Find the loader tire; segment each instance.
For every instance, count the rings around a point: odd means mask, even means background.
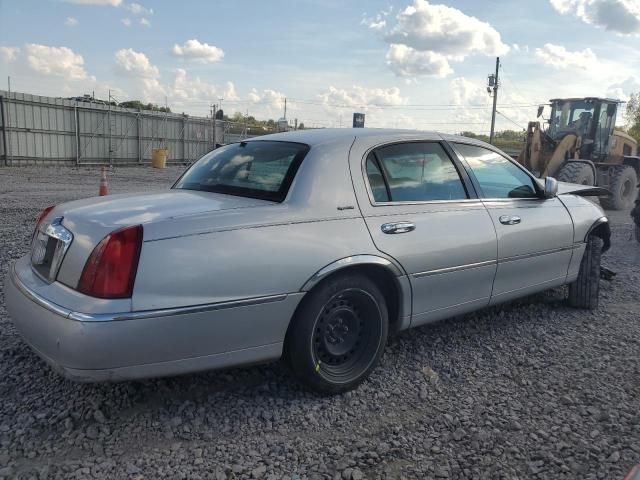
[[[559,181],[584,185],[588,185],[593,186],[595,183],[595,179],[593,170],[589,164],[578,162],[569,162],[562,167],[558,173],[556,179]]]
[[[617,165],[612,167],[609,184],[610,196],[600,198],[600,202],[602,207],[608,210],[627,210],[631,208],[638,194],[637,184],[638,180],[636,172],[633,167],[626,165]]]
[[[569,285],[569,290],[568,303],[571,307],[586,309],[595,309],[598,307],[600,286],[600,272],[601,258],[603,242],[601,238],[592,235],[587,238],[585,251],[582,259],[578,276],[576,280]]]

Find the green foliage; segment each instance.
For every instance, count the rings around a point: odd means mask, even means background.
[[[522,149],[525,138],[525,131],[504,130],[495,133],[495,136],[493,144],[497,147],[509,153],[514,153]],[[489,143],[489,138],[487,135],[477,134],[471,132],[465,131],[460,135],[476,139]]]
[[[120,107],[138,110],[146,110],[162,112],[171,113],[170,107],[162,107],[155,104],[149,103],[145,104],[138,100],[132,100],[130,101],[126,101],[119,104]]]
[[[626,115],[628,120],[627,133],[640,143],[640,93],[636,94],[632,94],[627,104],[626,111]]]

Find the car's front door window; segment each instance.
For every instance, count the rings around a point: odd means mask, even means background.
[[[455,148],[468,163],[479,184],[485,198],[534,198],[538,196],[534,181],[527,173],[504,157],[488,149],[473,145],[455,143]]]
[[[464,199],[468,198],[465,188],[455,166],[439,143],[430,143],[414,142],[391,145],[377,149],[367,160],[367,174],[370,186],[376,201],[386,200],[390,194],[390,201],[397,202],[413,202]]]

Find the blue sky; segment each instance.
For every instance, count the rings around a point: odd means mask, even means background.
[[[316,126],[348,126],[353,111],[365,111],[368,126],[393,126],[450,131],[487,131],[490,99],[485,90],[486,75],[494,69],[496,54],[503,59],[498,128],[522,128],[535,114],[535,104],[559,96],[607,95],[623,98],[640,90],[640,0],[437,1],[415,0],[391,1],[298,0],[292,1],[188,1],[64,0],[36,1],[0,0],[0,88],[6,88],[6,76],[12,76],[12,90],[54,96],[73,96],[92,92],[104,99],[111,88],[117,100],[139,99],[161,104],[167,101],[172,110],[204,115],[221,96],[226,113],[241,111],[262,118],[283,116],[283,97],[287,97],[288,117]]]

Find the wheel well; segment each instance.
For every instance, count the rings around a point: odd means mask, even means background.
[[[384,297],[387,305],[390,328],[390,332],[398,329],[400,325],[402,298],[402,294],[400,285],[394,273],[384,266],[372,264],[360,264],[341,268],[333,272],[312,288],[311,292],[320,285],[342,274],[355,273],[363,274],[373,281],[380,290]]]
[[[611,231],[610,226],[608,221],[600,221],[595,224],[591,228],[586,236],[585,241],[592,235],[599,237],[603,240],[603,246],[602,251],[603,253],[609,249],[611,244],[611,240],[610,239],[611,235]]]

